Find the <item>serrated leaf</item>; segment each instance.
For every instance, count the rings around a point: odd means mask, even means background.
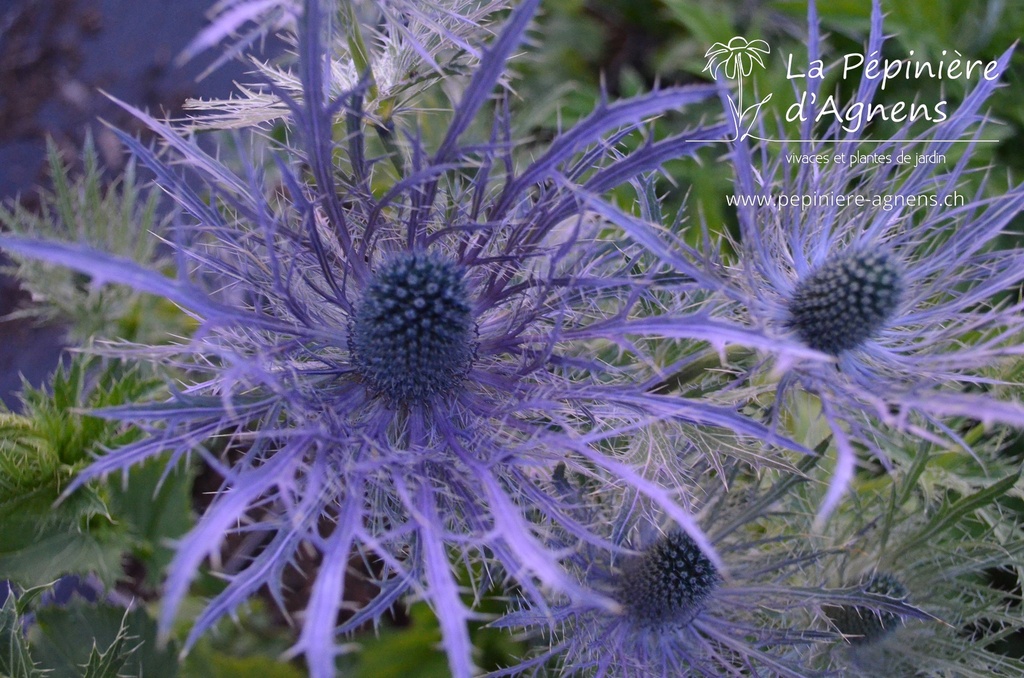
[[[123,523],[133,541],[132,552],[145,565],[147,582],[152,585],[158,585],[162,578],[162,573],[173,556],[173,550],[167,546],[168,541],[184,535],[192,525],[191,500],[192,474],[186,469],[179,468],[168,471],[164,459],[153,459],[132,469],[126,486],[122,487],[120,483],[111,483],[110,492],[112,510]]]
[[[122,608],[103,604],[94,605],[77,602],[64,607],[46,607],[37,611],[38,630],[32,636],[32,648],[41,668],[51,671],[46,678],[114,678],[120,676],[163,678],[175,678],[178,674],[175,643],[162,648],[157,645],[155,623],[141,607],[127,612]],[[90,670],[108,672],[104,673],[89,673]],[[99,647],[108,649],[99,653]]]
[[[37,678],[43,675],[35,666],[32,660],[28,644],[22,635],[21,624],[17,612],[17,605],[13,591],[9,591],[5,601],[0,611],[0,676],[7,678]]]
[[[43,595],[52,589],[57,582],[55,581],[29,588],[23,590],[22,594],[17,598],[16,605],[16,612],[19,616],[25,614],[36,600],[40,599]]]
[[[117,541],[105,542],[87,533],[69,532],[60,531],[49,535],[19,550],[0,555],[0,578],[6,578],[25,586],[37,586],[54,580],[65,574],[95,572],[106,584],[112,584],[121,573],[120,558],[125,545]]]
[[[78,529],[97,516],[102,517],[108,522],[112,522],[108,507],[95,488],[87,487],[55,506],[59,493],[60,484],[53,486],[45,486],[23,490],[20,494],[0,499],[0,532],[6,536],[0,546],[1,553],[27,546],[39,536],[53,529]],[[24,538],[17,537],[24,531]]]
[[[142,375],[139,369],[118,361],[104,362],[79,354],[55,372],[47,387],[37,389],[26,385],[21,393],[25,415],[0,414],[0,535],[0,578],[10,578],[24,586],[45,583],[64,574],[95,572],[109,585],[120,575],[120,554],[138,543],[132,538],[139,532],[150,554],[157,552],[164,538],[178,536],[182,531],[177,526],[188,517],[188,509],[179,499],[187,489],[167,493],[177,501],[161,501],[158,508],[152,506],[152,496],[135,495],[121,506],[132,517],[139,506],[152,511],[146,529],[129,534],[135,523],[112,515],[107,503],[109,488],[100,483],[91,483],[58,502],[58,498],[77,472],[89,464],[92,454],[105,447],[116,447],[141,435],[139,430],[83,413],[90,408],[114,406],[146,399],[160,383]],[[157,508],[173,512],[162,522],[154,523]],[[156,481],[145,485],[152,494]]]
[[[53,192],[41,191],[39,208],[30,210],[17,203],[0,207],[0,223],[13,232],[64,242],[84,242],[155,268],[167,265],[157,250],[159,239],[147,236],[162,229],[173,217],[173,211],[157,211],[161,193],[157,187],[142,188],[136,178],[134,162],[130,162],[121,175],[112,183],[101,168],[92,138],[87,136],[83,151],[82,174],[73,179],[54,143],[48,142],[49,167]],[[41,262],[13,256],[16,266],[3,266],[5,270],[16,273],[23,287],[42,302],[22,311],[22,315],[42,319],[60,318],[67,325],[73,338],[81,342],[100,336],[143,341],[150,340],[165,341],[169,331],[186,330],[191,322],[179,308],[168,314],[169,306],[146,298],[135,291],[121,286],[96,288],[85,275]]]
[[[94,640],[88,663],[84,667],[82,678],[120,678],[126,674],[119,673],[137,646],[131,648],[127,644],[127,612],[122,619],[119,631],[113,642],[104,651],[100,651]]]
[[[954,526],[962,519],[976,511],[992,503],[1007,493],[1018,481],[1020,474],[1016,473],[1001,480],[984,489],[970,495],[966,496],[951,504],[942,508],[929,522],[904,548],[908,550],[925,544],[935,536]]]

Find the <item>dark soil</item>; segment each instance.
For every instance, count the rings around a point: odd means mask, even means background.
[[[35,188],[45,184],[44,161],[46,137],[53,138],[67,162],[76,159],[87,133],[92,133],[104,164],[114,173],[122,167],[126,158],[115,136],[99,119],[138,134],[145,134],[135,119],[105,96],[104,92],[125,102],[159,115],[179,116],[185,98],[226,96],[243,72],[240,64],[230,64],[198,83],[194,80],[214,55],[179,67],[175,58],[205,24],[204,14],[214,0],[0,0],[0,201],[18,199],[30,209],[39,204]],[[62,329],[58,327],[34,327],[20,321],[0,320],[0,400],[11,406],[17,405],[13,395],[20,387],[20,374],[37,386],[54,368],[61,350]],[[14,281],[0,277],[0,317],[29,301]]]

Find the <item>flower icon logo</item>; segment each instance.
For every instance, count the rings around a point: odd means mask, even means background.
[[[708,61],[704,70],[710,72],[713,79],[717,79],[719,70],[723,70],[727,79],[741,79],[752,74],[755,63],[763,69],[765,65],[762,56],[770,53],[770,47],[766,41],[758,39],[749,41],[740,36],[735,36],[726,44],[717,42],[706,52],[705,57]]]
[[[703,71],[708,71],[716,81],[721,71],[728,80],[737,80],[737,103],[730,100],[736,120],[736,140],[749,136],[749,131],[756,117],[756,113],[764,103],[771,99],[771,94],[746,109],[743,106],[743,78],[751,76],[755,64],[765,69],[764,57],[770,53],[770,47],[766,41],[758,39],[748,40],[740,36],[735,36],[726,44],[717,41],[705,53],[707,64]],[[745,132],[740,133],[741,121],[752,110],[754,113],[750,124]]]

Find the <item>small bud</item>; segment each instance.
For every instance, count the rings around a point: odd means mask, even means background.
[[[836,628],[854,645],[864,645],[876,642],[890,634],[904,622],[898,614],[887,611],[879,611],[861,606],[849,605],[830,608],[828,614]],[[908,591],[892,574],[875,573],[863,587],[864,592],[883,596],[902,601],[907,597]]]

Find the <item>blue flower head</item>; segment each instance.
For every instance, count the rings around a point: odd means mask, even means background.
[[[888,252],[855,251],[839,253],[825,260],[817,269],[798,281],[788,302],[788,327],[809,347],[835,356],[859,347],[882,330],[898,308],[902,292],[902,275],[894,256]]]
[[[470,370],[475,350],[475,330],[472,310],[462,272],[454,262],[441,256],[419,251],[403,251],[383,263],[357,303],[349,330],[349,348],[352,365],[371,391],[385,398],[395,407],[405,403],[423,403],[433,397],[452,394],[459,388]]]
[[[693,491],[701,499],[695,510],[714,546],[723,556],[725,570],[715,564],[692,538],[659,518],[648,502],[624,495],[621,505],[606,497],[578,503],[580,512],[605,525],[605,545],[579,545],[565,561],[567,568],[593,589],[605,592],[620,605],[617,609],[598,608],[582,602],[552,601],[549,612],[525,606],[495,623],[498,627],[533,630],[540,638],[535,654],[496,675],[581,675],[633,677],[664,676],[778,675],[795,678],[810,675],[820,646],[829,646],[842,636],[833,629],[821,630],[815,620],[823,606],[836,610],[853,609],[860,605],[875,615],[879,597],[869,590],[823,588],[806,575],[831,554],[810,548],[793,532],[793,515],[775,508],[775,503],[804,481],[794,474],[762,483],[740,467],[730,470],[728,493],[717,478],[703,491]],[[929,617],[897,599],[878,613],[903,619]],[[701,460],[689,457],[707,479],[715,475]]]
[[[622,572],[615,596],[637,625],[658,628],[673,626],[685,627],[702,611],[705,601],[721,582],[721,576],[715,566],[688,534],[674,530],[655,541]]]
[[[832,629],[840,635],[835,641],[818,645],[810,664],[815,670],[847,676],[912,675],[1017,676],[1024,670],[1024,662],[1000,650],[1000,638],[1019,627],[1018,596],[993,585],[993,579],[1003,575],[1014,583],[1024,560],[1024,542],[1015,537],[1020,531],[1017,513],[1000,505],[1011,495],[1020,496],[1019,471],[1012,462],[1002,465],[1002,479],[992,482],[995,461],[983,472],[972,459],[930,453],[927,446],[911,439],[901,441],[918,452],[912,469],[880,477],[877,482],[859,486],[854,500],[842,505],[831,520],[827,531],[811,537],[813,546],[830,555],[816,561],[805,576],[819,578],[832,589],[833,600],[821,602],[819,627]],[[778,508],[792,516],[807,516],[792,528],[806,533],[820,500],[818,490],[789,493]],[[935,481],[951,470],[945,464],[956,465],[958,490],[943,490]],[[844,591],[860,599],[839,600]]]
[[[821,78],[807,77],[795,99],[804,103],[798,141],[778,141],[788,133],[761,123],[758,138],[775,139],[752,148],[747,140],[735,142],[731,151],[739,232],[732,254],[686,251],[682,245],[656,244],[663,259],[716,291],[722,303],[717,312],[784,342],[797,342],[820,353],[817,359],[738,365],[742,378],[772,401],[773,420],[778,427],[791,425],[812,395],[839,455],[830,490],[819,509],[822,521],[837,507],[854,474],[860,449],[888,464],[886,437],[903,431],[946,446],[972,449],[957,432],[966,420],[1024,426],[1024,407],[1012,400],[997,374],[1000,367],[1019,358],[1024,327],[1024,309],[1016,291],[1024,278],[1024,250],[996,242],[1024,207],[1024,186],[1016,185],[1000,195],[987,195],[987,181],[969,166],[987,121],[983,106],[1010,60],[1007,51],[956,108],[949,106],[943,121],[906,123],[889,138],[867,138],[865,127],[822,113]],[[882,109],[873,98],[881,80],[868,70],[843,112]],[[883,30],[880,3],[874,2],[866,55],[882,54]],[[809,61],[822,59],[815,7],[810,3]],[[906,162],[906,157],[926,153],[953,157],[949,164]],[[826,156],[828,164],[800,161]],[[972,193],[969,179],[980,179]],[[874,160],[854,163],[853,156]],[[820,116],[828,128],[814,124]]]
[[[643,368],[618,357],[631,351],[633,335],[662,331],[632,321],[661,302],[700,308],[661,277],[642,248],[616,238],[601,216],[615,211],[598,196],[726,133],[723,127],[698,129],[620,149],[626,135],[643,136],[650,118],[713,95],[712,87],[668,88],[618,102],[607,102],[523,163],[518,160],[507,107],[497,104],[489,138],[475,138],[475,126],[539,2],[520,2],[481,57],[439,139],[428,145],[420,128],[391,129],[363,107],[370,83],[365,79],[338,93],[325,51],[334,29],[319,0],[307,0],[297,18],[298,94],[272,81],[266,86],[286,119],[285,147],[239,134],[234,166],[210,155],[177,129],[134,111],[165,144],[158,152],[122,133],[121,137],[183,209],[185,223],[167,237],[178,261],[173,278],[82,245],[3,237],[2,246],[86,272],[96,285],[113,281],[173,300],[196,319],[194,337],[167,347],[133,347],[128,353],[179,368],[167,401],[106,410],[102,415],[147,427],[149,438],[101,456],[70,488],[169,451],[172,463],[195,454],[224,480],[196,527],[180,541],[166,584],[160,627],[167,634],[192,580],[208,556],[216,560],[227,534],[243,531],[257,547],[197,619],[187,645],[264,587],[280,602],[283,576],[300,551],[315,550],[320,557],[296,646],[317,678],[333,676],[339,635],[380,620],[398,601],[417,595],[436,608],[453,676],[468,676],[475,670],[467,624],[474,616],[467,589],[483,590],[511,579],[538,610],[551,590],[597,609],[618,607],[614,591],[594,591],[559,567],[561,552],[546,536],[555,529],[585,543],[602,542],[601,527],[577,521],[563,499],[543,482],[557,462],[602,484],[632,488],[671,518],[680,531],[675,543],[704,568],[710,586],[719,557],[677,496],[646,476],[646,459],[615,454],[616,443],[660,421],[720,428],[761,443],[788,443],[730,408],[651,392]],[[359,559],[370,564],[379,593],[338,625],[339,614],[355,605],[346,596],[346,571]],[[696,315],[693,322],[675,326],[670,336],[729,343],[755,335]],[[703,593],[681,591],[680,609],[699,605]],[[454,563],[464,563],[469,580],[457,578]]]

